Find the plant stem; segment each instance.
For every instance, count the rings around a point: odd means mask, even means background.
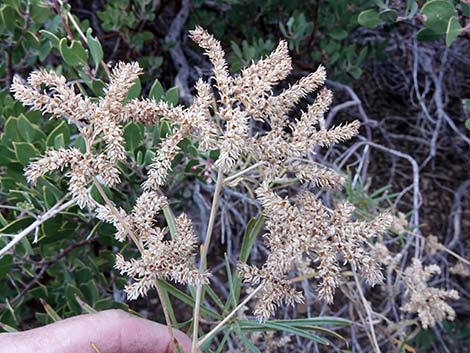
[[[63,204],[62,205],[63,200],[58,201],[53,207],[43,214],[36,217],[37,219],[30,225],[22,231],[14,236],[12,240],[5,246],[0,250],[0,258],[8,251],[13,247],[31,232],[48,220],[76,203],[75,199],[72,199]]]
[[[161,303],[166,323],[167,323],[167,327],[170,339],[172,343],[173,349],[173,353],[177,353],[181,352],[181,349],[179,344],[175,338],[174,336],[170,318],[168,313],[168,309],[165,303],[164,297],[160,287],[158,283],[158,281],[156,281],[155,286]]]
[[[470,265],[470,261],[467,260],[459,255],[453,251],[444,246],[443,245],[442,250],[448,253],[453,256],[460,261],[468,265]]]
[[[264,161],[260,161],[251,166],[247,168],[242,170],[239,172],[228,177],[224,180],[224,185],[225,185],[236,179],[241,176],[250,171],[266,163]]]
[[[254,290],[235,308],[219,323],[198,342],[199,347],[203,344],[219,331],[219,329],[233,317],[239,309],[240,309],[248,303],[263,287],[263,283]]]
[[[375,331],[372,319],[372,311],[363,293],[362,288],[356,273],[353,269],[353,273],[357,288],[362,302],[366,311],[368,317],[369,325],[371,333],[371,337],[369,336],[371,339],[372,346],[375,352],[377,353],[381,353],[375,332]]]
[[[207,267],[207,256],[216,216],[219,204],[219,200],[223,182],[223,172],[220,168],[218,171],[217,178],[211,209],[206,235],[201,251],[201,255],[199,269],[199,273],[203,273]],[[200,307],[202,300],[202,283],[198,283],[196,289],[196,297],[193,318],[193,332],[191,353],[197,353],[198,347],[198,333],[199,325]]]

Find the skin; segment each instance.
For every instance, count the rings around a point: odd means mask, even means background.
[[[94,314],[82,315],[64,320],[42,327],[18,333],[0,333],[0,353],[129,353],[168,353],[173,352],[167,327],[163,325],[137,317],[120,310],[109,310]],[[183,333],[174,329],[174,336],[185,352],[190,352],[191,340]]]

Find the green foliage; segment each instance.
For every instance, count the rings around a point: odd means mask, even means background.
[[[428,41],[441,40],[443,37],[447,46],[451,45],[463,31],[461,23],[467,23],[470,12],[470,5],[463,2],[457,3],[451,0],[429,0],[423,3],[413,0],[407,0],[404,6],[401,2],[391,4],[378,0],[374,2],[374,8],[370,8],[361,12],[358,17],[358,22],[362,25],[373,28],[383,24],[395,24],[415,18],[423,23],[424,26],[417,31],[417,38],[422,41]]]
[[[361,12],[358,17],[358,23],[363,26],[371,28],[373,28],[383,23],[383,21],[378,11],[374,9],[370,9]]]
[[[282,33],[284,37],[288,40],[290,49],[299,52],[300,46],[302,41],[306,39],[312,34],[314,27],[313,22],[307,20],[305,15],[302,11],[301,13],[295,11],[289,19],[285,25],[281,22],[279,25]]]

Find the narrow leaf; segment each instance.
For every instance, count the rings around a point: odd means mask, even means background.
[[[62,319],[52,307],[42,298],[40,298],[40,301],[44,308],[48,316],[55,322],[62,320]]]

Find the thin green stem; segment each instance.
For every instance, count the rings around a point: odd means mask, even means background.
[[[173,353],[180,353],[182,350],[178,342],[175,338],[173,332],[172,326],[171,325],[171,321],[169,316],[168,309],[165,303],[165,299],[158,283],[158,281],[156,281],[155,286],[161,303],[166,323],[167,323],[167,327],[170,339],[172,343],[173,351]]]
[[[219,207],[219,201],[224,177],[223,172],[220,168],[218,171],[217,178],[211,209],[207,230],[205,240],[201,250],[201,255],[199,269],[199,273],[203,273],[207,267],[207,255],[212,235],[216,217],[217,211]],[[198,344],[198,336],[199,324],[200,308],[202,300],[202,283],[198,283],[196,287],[196,297],[193,318],[193,332],[191,353],[197,353],[199,345]]]

